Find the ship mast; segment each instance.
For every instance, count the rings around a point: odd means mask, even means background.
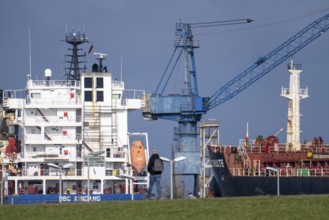
[[[65,62],[70,64],[69,68],[65,68],[66,70],[66,79],[69,80],[80,80],[80,71],[84,71],[86,70],[86,66],[82,67],[81,69],[80,64],[81,63],[86,63],[85,59],[84,61],[79,60],[79,58],[86,57],[86,53],[80,54],[79,53],[82,49],[83,48],[78,48],[79,45],[88,42],[88,39],[85,33],[82,33],[78,30],[76,33],[73,29],[71,32],[67,32],[66,35],[65,42],[72,45],[73,47],[67,49],[72,51],[72,54],[65,56],[71,58],[69,61],[65,61]]]
[[[302,72],[301,68],[301,64],[294,64],[292,59],[289,65],[288,63],[288,71],[290,75],[290,84],[289,88],[282,88],[281,96],[282,96],[288,99],[288,115],[287,130],[287,134],[286,151],[299,151],[301,147],[300,142],[300,100],[308,97],[308,88],[304,89],[300,89],[300,73]]]

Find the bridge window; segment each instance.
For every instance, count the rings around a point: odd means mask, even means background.
[[[85,91],[85,100],[83,101],[92,101],[92,91]]]
[[[103,88],[104,87],[103,84],[103,78],[99,77],[97,77],[96,80],[96,88]]]
[[[92,88],[92,77],[85,77],[84,80],[84,88]]]
[[[101,102],[104,101],[103,91],[97,91],[97,96],[96,100],[97,102]]]

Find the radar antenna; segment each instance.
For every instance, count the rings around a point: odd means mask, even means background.
[[[103,60],[107,59],[105,57],[108,55],[104,53],[95,53],[97,52],[93,53],[94,55],[98,56],[97,60],[99,60],[99,64],[97,68],[97,65],[94,65],[93,68],[93,72],[107,72],[107,68],[105,65],[103,68]]]
[[[85,33],[82,32],[81,33],[79,29],[76,33],[72,28],[72,32],[67,32],[66,35],[65,42],[70,44],[74,47],[73,48],[69,48],[67,49],[72,51],[72,54],[65,56],[70,58],[70,60],[65,62],[70,64],[70,66],[66,68],[66,76],[67,80],[80,80],[80,72],[86,70],[86,66],[84,64],[84,67],[80,67],[81,62],[82,63],[86,63],[85,58],[87,53],[79,54],[79,51],[83,50],[81,49],[83,48],[78,48],[78,45],[89,42],[87,37]],[[79,60],[79,58],[81,58],[84,57],[84,61]]]

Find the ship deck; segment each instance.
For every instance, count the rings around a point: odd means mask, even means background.
[[[269,171],[269,167],[279,170],[279,175],[288,177],[291,176],[317,176],[315,177],[329,176],[329,145],[321,144],[311,144],[307,143],[301,145],[301,151],[288,151],[285,144],[276,144],[272,146],[259,146],[255,145],[241,146],[222,146],[218,149],[224,154],[224,158],[232,176],[254,176],[277,175],[277,172]]]

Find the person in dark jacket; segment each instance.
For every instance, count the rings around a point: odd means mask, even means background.
[[[156,183],[157,193],[158,198],[160,199],[161,197],[161,184],[160,186],[162,170],[160,171],[155,171],[154,168],[154,163],[155,159],[160,159],[163,168],[163,162],[160,158],[156,150],[154,148],[152,151],[152,154],[149,160],[147,169],[150,174],[149,185],[148,191],[147,194],[147,199],[151,199],[152,190],[154,183]]]

